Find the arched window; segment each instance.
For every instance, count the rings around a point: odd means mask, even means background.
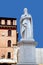
[[[11,47],[11,40],[8,40],[8,47]]]
[[[8,54],[7,58],[9,58],[10,60],[11,56],[11,52],[8,52]]]
[[[8,30],[8,36],[11,36],[11,30]]]

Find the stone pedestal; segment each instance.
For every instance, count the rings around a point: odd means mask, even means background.
[[[27,41],[23,40],[23,41],[18,42],[18,46],[20,47],[18,54],[18,64],[36,64],[36,57],[35,53],[36,55],[35,51],[36,43],[35,41]]]

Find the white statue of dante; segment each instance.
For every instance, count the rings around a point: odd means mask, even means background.
[[[28,14],[27,8],[24,8],[24,14],[21,16],[20,21],[20,29],[22,40],[33,40],[33,25],[32,18],[30,14]]]

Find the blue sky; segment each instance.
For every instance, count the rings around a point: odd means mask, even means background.
[[[33,21],[34,34],[34,38],[38,43],[37,47],[40,48],[38,47],[43,48],[43,0],[0,0],[0,17],[13,17],[17,18],[17,30],[19,33],[19,38],[18,38],[20,41],[20,17],[22,13],[23,15],[23,10],[26,6],[28,8],[28,12],[32,15]]]

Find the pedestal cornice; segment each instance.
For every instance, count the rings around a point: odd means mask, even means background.
[[[31,41],[27,40],[29,41],[25,40],[21,40],[23,41],[19,41],[17,45],[19,46],[20,45],[35,45],[36,47],[37,43],[36,41]]]

